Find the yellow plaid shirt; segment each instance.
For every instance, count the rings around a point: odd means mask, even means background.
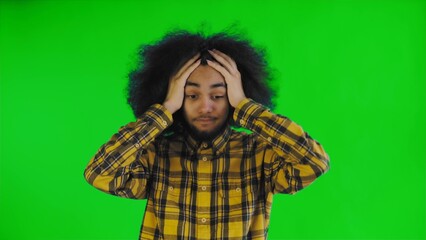
[[[160,104],[153,105],[136,121],[123,126],[109,141],[102,146],[90,161],[84,173],[86,180],[95,187],[107,193],[127,198],[147,199],[147,204],[139,239],[266,239],[270,216],[273,194],[278,193],[292,194],[304,188],[329,169],[329,158],[321,145],[313,139],[298,125],[286,117],[274,114],[266,108],[250,99],[245,99],[235,109],[233,117],[236,122],[254,133],[250,134],[235,131],[228,127],[222,134],[211,142],[197,142],[187,134],[173,134],[166,136],[162,132],[172,124],[172,115]]]

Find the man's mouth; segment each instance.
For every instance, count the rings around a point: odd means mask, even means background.
[[[202,122],[202,123],[205,122],[205,123],[214,121],[216,119],[213,117],[199,117],[195,119],[195,121]]]

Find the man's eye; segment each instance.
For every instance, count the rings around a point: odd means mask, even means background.
[[[187,94],[186,97],[190,99],[196,99],[197,96],[192,94]]]
[[[224,98],[224,96],[222,95],[216,95],[211,98],[216,99]]]

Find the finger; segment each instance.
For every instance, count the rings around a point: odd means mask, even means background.
[[[234,67],[238,67],[237,66],[235,62],[231,57],[224,53],[216,49],[213,49],[212,51],[217,54],[224,58],[224,59]]]
[[[220,73],[221,73],[224,78],[226,83],[228,84],[228,80],[231,76],[230,77],[230,72],[224,67],[218,63],[210,60],[207,60],[208,65],[210,66],[216,70]]]
[[[199,59],[200,53],[198,53],[191,58],[181,67],[176,75],[177,77],[181,76],[182,73],[195,62],[198,57]]]
[[[175,76],[179,76],[189,67],[200,57],[200,53],[199,52],[191,58],[180,68],[178,72]]]
[[[185,83],[186,83],[187,80],[190,74],[200,65],[201,61],[201,59],[199,59],[193,63],[185,70],[184,70],[182,74],[182,75],[178,78]]]
[[[230,70],[238,70],[237,67],[237,66],[234,60],[230,57],[224,53],[218,50],[214,49],[213,48],[213,53],[215,53],[215,54],[220,56],[221,57],[231,66]]]
[[[222,66],[226,68],[230,73],[233,72],[232,66],[226,59],[214,52],[210,50],[209,49],[210,54],[214,57],[215,60],[221,64],[222,64]]]

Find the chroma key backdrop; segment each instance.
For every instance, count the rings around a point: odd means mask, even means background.
[[[67,0],[59,1],[1,0],[0,8],[0,240],[38,239],[43,240],[82,239],[117,240],[138,238],[146,201],[120,198],[100,192],[85,182],[83,171],[100,146],[108,140],[122,126],[135,119],[126,101],[127,74],[136,67],[138,48],[142,43],[153,43],[172,29],[200,30],[208,34],[228,29],[242,33],[257,47],[263,47],[274,78],[273,85],[277,92],[275,112],[290,118],[323,145],[331,160],[331,170],[310,186],[295,195],[274,195],[268,239],[426,239],[425,206],[426,139],[425,134],[426,86],[426,0],[288,0],[146,1],[107,0],[87,1]]]

